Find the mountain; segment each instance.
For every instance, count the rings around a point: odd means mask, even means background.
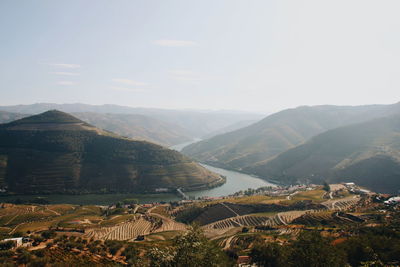
[[[277,155],[306,141],[310,138],[325,131],[354,123],[362,122],[371,119],[393,114],[400,113],[400,103],[391,105],[347,106],[304,106],[293,109],[288,109],[271,115],[256,123],[244,128],[231,132],[213,137],[185,147],[181,152],[202,162],[221,167],[239,170],[243,169],[261,162],[268,161]]]
[[[265,177],[271,178],[287,184],[301,182],[311,182],[320,184],[324,181],[333,182],[352,182],[369,188],[376,192],[397,193],[400,188],[400,114],[388,117],[376,119],[366,122],[333,129],[314,137],[304,144],[289,150],[269,161],[248,167],[246,171]]]
[[[39,104],[8,106],[0,106],[0,110],[10,112],[32,114],[37,114],[48,110],[55,109],[65,112],[71,113],[82,112],[107,113],[118,114],[136,114],[148,116],[170,124],[177,125],[189,134],[191,138],[199,138],[240,121],[251,120],[257,121],[265,116],[260,114],[232,111],[182,110],[156,109],[154,108],[137,108],[115,105],[99,105],[75,104],[64,104],[42,103],[37,103]]]
[[[71,114],[82,120],[91,124],[96,127],[106,130],[137,140],[142,140],[151,142],[166,146],[172,146],[193,140],[192,139],[186,130],[177,125],[159,120],[148,116],[135,114],[119,114],[101,113],[83,112],[81,113],[73,113]]]
[[[224,181],[221,177],[207,170],[179,153],[151,143],[131,140],[97,128],[70,115],[56,110],[52,110],[41,114],[0,125],[0,183],[2,187],[8,187],[8,191],[18,193],[75,193],[98,192],[153,192],[158,188],[167,188],[173,190],[180,187],[189,190],[212,187]]]
[[[13,113],[4,111],[0,111],[0,124],[5,123],[7,123],[27,116],[29,116],[25,114]]]
[[[148,116],[135,114],[115,114],[105,113],[83,112],[73,113],[72,114],[80,119],[89,123],[96,127],[106,130],[114,132],[120,135],[134,139],[147,141],[159,144],[167,147],[187,142],[192,140],[189,133],[186,130],[179,126],[171,123],[162,121]],[[0,111],[0,123],[6,123],[29,116],[28,114],[12,113],[4,111]]]
[[[245,120],[243,121],[239,121],[218,130],[210,133],[202,137],[202,139],[206,139],[211,138],[215,136],[223,134],[237,130],[248,126],[252,124],[258,122],[255,120]]]

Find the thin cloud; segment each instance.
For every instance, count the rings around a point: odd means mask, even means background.
[[[146,83],[137,81],[128,79],[120,78],[114,78],[116,79],[112,79],[112,81],[118,83],[127,85],[136,86],[143,86],[148,84]]]
[[[119,87],[113,87],[115,86],[111,87],[110,88],[115,91],[130,92],[143,92],[146,90],[142,88],[135,88]]]
[[[76,69],[81,67],[81,65],[77,64],[73,64],[57,63],[49,63],[48,65],[61,68]]]
[[[177,40],[164,39],[160,40],[157,40],[153,41],[153,44],[160,46],[173,47],[185,47],[196,46],[197,44],[196,42],[188,40]]]
[[[79,76],[80,74],[80,73],[64,72],[50,72],[50,74],[58,75],[67,76]]]
[[[67,86],[74,85],[77,83],[70,81],[58,81],[57,84],[60,85]]]

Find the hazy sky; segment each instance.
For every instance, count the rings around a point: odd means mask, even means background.
[[[337,0],[293,1],[243,0],[50,0],[1,0],[0,5],[0,105],[23,104],[41,102],[102,104],[106,103],[133,106],[169,108],[232,109],[255,111],[272,111],[300,105],[393,103],[400,101],[400,1]]]

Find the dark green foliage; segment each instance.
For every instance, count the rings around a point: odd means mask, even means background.
[[[18,264],[26,264],[32,261],[32,257],[31,253],[27,250],[22,248],[18,248],[17,251],[18,252],[17,261]]]
[[[130,140],[96,128],[75,118],[68,114],[55,111],[45,113],[9,123],[0,126],[0,185],[3,180],[11,192],[24,194],[85,193],[139,193],[154,192],[156,188],[174,188],[181,187],[194,189],[212,184],[220,180],[218,176],[206,170],[179,153],[148,142]],[[39,199],[41,204],[46,203],[43,199]]]
[[[219,266],[224,267],[233,266],[226,254],[214,243],[207,239],[202,233],[199,227],[194,226],[189,232],[183,235],[176,237],[173,242],[173,246],[168,249],[161,250],[156,248],[149,251],[147,255],[150,261],[150,266],[167,267],[215,267]]]
[[[332,267],[340,267],[345,266],[346,262],[345,253],[332,245],[330,240],[321,236],[318,232],[302,232],[297,239],[289,244],[281,246],[281,245],[274,243],[268,243],[265,245],[259,244],[254,247],[251,252],[252,261],[262,266],[269,267],[289,266],[298,267],[323,267],[327,266]]]
[[[378,260],[387,263],[395,262],[400,263],[400,231],[393,230],[386,227],[378,227],[376,228],[361,228],[358,235],[350,238],[345,242],[339,245],[340,248],[347,252],[347,261],[353,266],[359,266],[363,262]]]
[[[43,238],[48,239],[54,238],[56,235],[55,231],[53,230],[48,230],[43,232],[42,231],[41,235]]]
[[[8,250],[14,247],[15,242],[13,241],[3,241],[1,242],[0,243],[0,250]]]
[[[259,266],[268,267],[274,267],[285,266],[287,257],[285,248],[278,244],[274,243],[268,243],[266,244],[257,244],[251,251],[250,255],[252,259],[253,262],[258,264]]]
[[[114,240],[106,240],[104,244],[108,249],[110,253],[110,254],[115,255],[123,246],[123,242]]]
[[[12,236],[13,237],[19,237],[23,236],[23,233],[18,231],[17,231],[13,233]]]
[[[126,257],[126,262],[127,260],[128,264],[135,265],[135,264],[137,261],[139,256],[139,252],[135,245],[131,243],[129,243],[125,248],[121,255]]]
[[[192,206],[178,213],[175,219],[180,222],[188,224],[193,222],[203,211],[203,208],[196,206]]]
[[[317,232],[302,232],[298,238],[290,245],[289,249],[288,262],[290,266],[303,267],[321,267],[325,266],[336,267],[341,267],[345,265],[345,254],[332,245],[329,239],[323,237]]]
[[[3,250],[5,251],[0,251],[0,259],[4,258],[8,258],[13,256],[14,254],[14,252],[9,250]]]
[[[45,239],[45,238],[39,235],[35,235],[31,237],[34,241],[35,243],[39,243],[44,241]]]
[[[330,192],[330,188],[329,184],[325,181],[323,184],[323,190],[327,191],[325,192]]]
[[[400,231],[392,228],[392,226],[379,227],[354,229],[355,234],[349,238],[343,240],[338,244],[334,245],[331,238],[324,237],[315,231],[306,231],[301,233],[297,239],[286,244],[282,245],[271,243],[256,242],[250,253],[253,262],[257,263],[258,265],[271,267],[278,266],[314,267],[335,266],[344,266],[348,265],[356,267],[359,266],[397,266],[400,262]]]
[[[139,200],[135,198],[131,198],[129,199],[125,199],[121,202],[123,202],[123,204],[128,205],[139,204]]]

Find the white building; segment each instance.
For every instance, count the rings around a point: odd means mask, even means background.
[[[383,202],[386,204],[400,204],[400,197],[393,197],[391,198],[386,201]]]

